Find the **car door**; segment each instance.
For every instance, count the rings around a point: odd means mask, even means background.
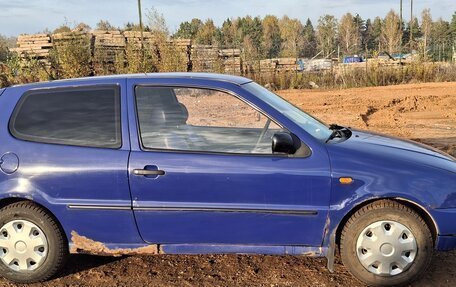
[[[304,245],[317,246],[321,245],[329,204],[330,182],[328,160],[315,155],[303,142],[304,152],[299,156],[291,157],[281,154],[273,154],[271,150],[271,137],[276,132],[288,129],[270,117],[260,108],[261,102],[256,102],[244,91],[234,84],[206,81],[196,82],[187,80],[130,79],[128,83],[129,91],[129,109],[132,150],[129,162],[129,176],[135,216],[140,233],[145,241],[163,244],[234,244],[257,245]]]
[[[1,166],[0,176],[2,192],[7,192],[9,196],[26,197],[46,206],[58,217],[70,240],[75,233],[100,242],[129,244],[138,242],[138,233],[131,209],[131,199],[127,171],[127,165],[130,149],[125,91],[125,79],[104,79],[72,82],[68,81],[52,83],[48,86],[39,85],[32,89],[27,86],[17,88],[5,99],[0,118],[2,143],[0,148]]]

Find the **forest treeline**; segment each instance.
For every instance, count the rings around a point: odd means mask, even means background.
[[[249,16],[227,19],[218,27],[212,19],[203,20],[198,19],[182,22],[174,33],[170,33],[166,20],[155,8],[147,10],[145,17],[146,21],[144,29],[167,37],[192,39],[196,44],[218,45],[222,47],[243,49],[245,55],[252,59],[284,57],[296,57],[311,58],[317,56],[323,58],[357,54],[371,56],[381,52],[387,52],[391,54],[415,51],[427,60],[442,61],[451,60],[456,40],[456,11],[451,19],[433,18],[430,9],[425,9],[416,17],[411,20],[401,22],[399,14],[392,9],[385,17],[377,17],[373,19],[366,19],[358,14],[347,13],[339,19],[331,15],[322,15],[315,24],[308,18],[305,22],[285,16],[280,18],[273,15],[268,15],[264,17],[253,17]],[[83,23],[73,25],[66,23],[52,31],[48,30],[43,32],[52,33],[71,31],[75,29],[84,30],[96,29],[101,30],[139,30],[139,24],[128,23],[122,27],[115,27],[107,21],[101,20],[93,28]],[[0,61],[4,61],[7,56],[7,47],[14,45],[14,39],[0,36]]]

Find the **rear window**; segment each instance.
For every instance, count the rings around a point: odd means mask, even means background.
[[[23,95],[10,120],[10,131],[16,138],[35,142],[106,148],[121,148],[120,111],[120,95],[118,86],[104,86],[102,87],[93,87],[32,91]]]

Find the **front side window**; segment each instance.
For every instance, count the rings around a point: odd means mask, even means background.
[[[274,108],[287,118],[294,122],[315,138],[323,142],[324,142],[328,139],[332,132],[332,130],[324,123],[299,109],[277,95],[256,83],[252,82],[242,86],[254,95],[261,98],[264,102],[268,104]]]
[[[163,149],[187,151],[213,152],[243,154],[272,154],[271,138],[276,133],[283,130],[270,119],[233,95],[219,91],[195,88],[182,88],[137,86],[136,91],[136,99],[139,122],[140,134],[143,147],[147,149]]]
[[[120,115],[120,96],[118,86],[106,87],[76,88],[33,91],[24,95],[16,108],[10,121],[10,132],[17,138],[37,142],[92,147],[115,148],[120,148],[121,144]]]

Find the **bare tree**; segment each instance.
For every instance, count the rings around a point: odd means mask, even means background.
[[[359,50],[360,40],[360,34],[359,27],[356,22],[352,14],[348,13],[343,15],[340,21],[339,26],[339,40],[343,50],[344,54],[351,54],[355,53]]]
[[[381,35],[381,40],[383,44],[387,49],[390,54],[398,51],[399,46],[401,42],[402,33],[401,29],[402,29],[400,22],[400,18],[398,14],[391,10],[384,19],[384,23]]]
[[[330,15],[326,15],[319,18],[318,22],[317,31],[317,39],[319,48],[323,51],[324,56],[328,57],[332,54],[336,47],[337,37],[337,20],[334,16]]]
[[[429,44],[429,41],[432,31],[433,22],[431,14],[430,9],[425,9],[422,11],[421,18],[421,30],[423,37],[422,48],[423,46],[423,57],[426,58],[427,56],[427,52]]]
[[[151,32],[155,34],[157,36],[165,37],[165,38],[169,36],[169,30],[165,19],[163,14],[153,7],[149,9],[148,9],[146,14],[147,24],[147,25]]]

